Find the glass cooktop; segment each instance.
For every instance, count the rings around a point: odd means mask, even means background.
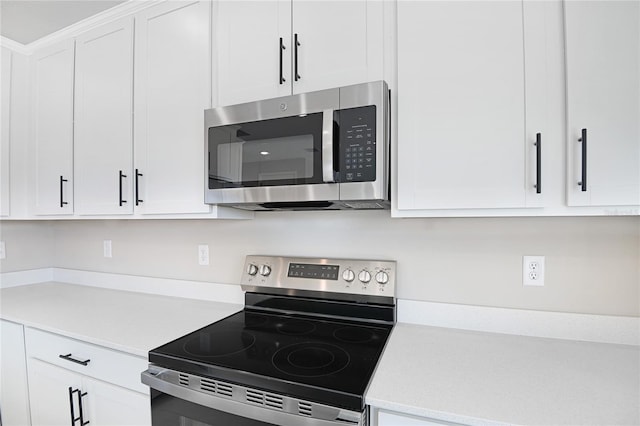
[[[392,325],[364,323],[359,321],[323,319],[301,315],[288,315],[259,312],[246,309],[149,352],[150,362],[167,368],[221,380],[349,409],[361,410],[364,406],[363,396],[391,330]]]

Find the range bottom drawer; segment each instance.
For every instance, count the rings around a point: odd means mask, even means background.
[[[140,382],[140,373],[148,368],[148,361],[144,358],[136,356],[78,340],[28,327],[25,330],[26,353],[28,357],[38,359],[84,375],[122,386],[148,395],[149,389]]]

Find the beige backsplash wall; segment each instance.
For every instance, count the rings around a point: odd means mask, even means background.
[[[293,212],[257,214],[255,220],[102,220],[35,222],[6,222],[2,224],[3,238],[7,240],[8,257],[0,265],[3,271],[49,266],[95,271],[224,283],[238,283],[246,254],[263,254],[394,259],[398,261],[398,298],[475,305],[570,312],[640,316],[640,217],[401,219],[389,219],[389,212]],[[521,281],[522,255],[546,255],[545,287],[523,287]],[[209,244],[211,261],[209,266],[198,266],[196,249],[199,244]],[[113,241],[113,259],[104,259],[102,243],[106,238]]]
[[[54,229],[50,222],[44,221],[0,221],[0,241],[5,241],[6,253],[6,259],[0,260],[0,272],[11,272],[37,269],[50,267],[54,265],[53,257],[54,243]]]

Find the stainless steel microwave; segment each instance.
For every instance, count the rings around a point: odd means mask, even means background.
[[[254,210],[386,209],[390,206],[389,169],[389,89],[384,81],[373,82],[205,110],[205,152],[207,163],[205,203],[231,206],[244,209]]]

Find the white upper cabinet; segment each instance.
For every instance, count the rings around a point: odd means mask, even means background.
[[[541,106],[540,95],[544,90],[537,79],[544,75],[544,64],[526,60],[525,49],[538,52],[540,42],[528,38],[529,24],[521,1],[491,2],[399,1],[398,6],[398,167],[398,182],[397,209],[402,210],[423,210],[419,215],[439,215],[439,209],[482,209],[534,207],[542,205],[544,194],[537,192],[539,158],[536,143],[537,133],[544,140],[544,121],[536,111]],[[525,81],[525,64],[531,77]],[[536,94],[527,100],[527,90]]]
[[[133,212],[132,137],[133,67],[133,17],[129,17],[83,34],[76,38],[75,117],[75,141],[74,146],[75,164],[75,213],[80,214],[125,214]]]
[[[0,133],[0,216],[9,216],[10,212],[10,133],[10,124],[11,116],[10,112],[11,106],[11,74],[12,52],[3,47],[1,53],[1,69],[0,74],[1,84],[0,89],[1,101],[0,112],[1,112]]]
[[[215,104],[227,105],[287,95],[291,94],[291,0],[233,1],[226,0],[216,3],[214,34],[215,46],[213,67],[217,70],[217,93],[214,93]]]
[[[134,170],[133,174],[135,211],[144,214],[208,213],[212,208],[204,203],[204,110],[211,106],[211,38],[210,27],[211,3],[207,1],[169,1],[145,10],[136,15],[135,46],[136,65],[135,74]]]
[[[568,204],[572,206],[636,206],[640,206],[640,3],[636,1],[565,1],[566,67],[567,89],[567,181]],[[581,141],[585,133],[587,141]]]
[[[32,57],[32,91],[33,133],[32,137],[35,153],[34,169],[35,175],[35,215],[60,215],[73,213],[73,123],[74,55],[74,40],[68,40],[37,52]]]
[[[214,105],[228,105],[382,79],[383,73],[383,2],[363,0],[343,1],[280,0],[243,2],[223,0],[216,4],[217,9],[215,13],[214,76],[215,82]]]
[[[383,79],[383,1],[348,0],[324,1],[294,0],[292,8],[293,56],[293,93],[301,93]]]

